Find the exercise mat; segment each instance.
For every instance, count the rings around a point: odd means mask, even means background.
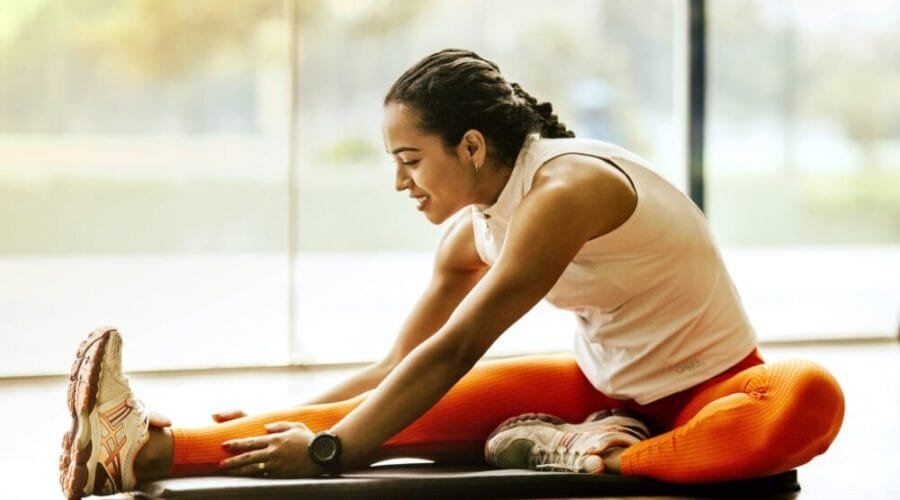
[[[333,499],[486,498],[606,497],[611,496],[668,496],[713,498],[794,498],[799,488],[796,471],[755,479],[686,485],[668,483],[637,477],[613,475],[597,475],[490,468],[473,466],[442,466],[426,464],[384,466],[313,479],[288,479],[225,477],[219,476],[166,479],[142,484],[139,491],[134,493],[134,498],[193,499],[233,498],[240,499],[277,499],[290,498]]]

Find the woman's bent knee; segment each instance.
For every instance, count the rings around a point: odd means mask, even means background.
[[[816,456],[826,451],[835,438],[842,424],[844,412],[844,398],[842,390],[834,377],[823,367],[810,361],[788,361],[772,365],[773,375],[783,380],[772,380],[773,388],[778,392],[774,395],[784,403],[774,405],[773,410],[780,414],[772,416],[779,423],[769,441],[769,447],[781,448],[781,452],[789,458],[791,468],[807,462]]]

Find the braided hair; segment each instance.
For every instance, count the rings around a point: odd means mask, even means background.
[[[502,164],[513,166],[526,137],[535,131],[548,138],[575,137],[558,118],[549,102],[540,103],[517,84],[508,82],[501,74],[498,66],[471,51],[456,49],[446,49],[425,57],[403,73],[391,87],[385,97],[384,104],[401,103],[412,107],[418,114],[419,127],[425,132],[438,134],[449,148],[456,146],[469,128],[479,130],[496,150],[496,157]]]

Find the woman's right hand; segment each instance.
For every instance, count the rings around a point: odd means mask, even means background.
[[[217,423],[222,423],[239,418],[245,417],[247,415],[241,410],[234,409],[230,410],[219,412],[212,414],[213,420]]]

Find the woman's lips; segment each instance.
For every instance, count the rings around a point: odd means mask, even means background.
[[[426,195],[422,195],[424,196],[415,196],[411,197],[416,201],[416,206],[417,210],[421,211],[423,210],[430,199],[430,197]]]

